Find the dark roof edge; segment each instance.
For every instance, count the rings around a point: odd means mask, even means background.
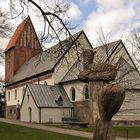
[[[79,37],[82,33],[84,33],[83,29],[82,32],[81,30],[79,34],[72,43],[65,52],[60,58],[57,62],[53,67],[51,70],[48,70],[44,72],[40,73],[36,75],[34,75],[30,77],[28,77],[24,79],[14,82],[15,83],[5,85],[5,87],[11,86],[20,82],[22,82],[36,77],[37,76],[43,75],[43,74],[47,72],[47,73],[52,72],[53,72],[56,66],[61,60],[69,50],[71,47]],[[52,45],[52,47],[53,47],[53,46]]]
[[[63,106],[54,107],[48,106],[44,107],[41,106],[37,108],[75,108],[73,106],[69,107]]]
[[[140,73],[133,60],[125,46],[123,42],[122,43],[122,39],[121,42],[124,48],[130,59],[138,73],[140,74]]]
[[[106,60],[105,59],[105,64],[107,62],[116,50],[121,43],[121,40],[117,40],[119,41],[116,41],[108,43],[109,44],[117,42],[119,43],[115,44],[115,46],[113,50]],[[100,45],[100,47],[101,47],[101,46]]]
[[[79,34],[74,40],[65,52],[60,58],[54,66],[53,69],[54,69],[61,60],[70,49],[72,45],[73,46],[75,42],[80,36],[83,32],[83,29]]]
[[[64,76],[63,76],[62,80],[60,81],[60,83],[63,83],[63,80],[69,71],[70,72],[70,71],[74,66],[77,62],[78,61],[78,57],[77,60],[75,62]],[[80,32],[83,33],[90,46],[93,49],[93,48],[85,33],[83,30]],[[82,56],[82,54],[80,56]],[[61,81],[62,81],[62,82]]]
[[[91,48],[93,49],[93,47],[87,36],[83,30],[81,32],[83,33],[86,38],[86,39],[88,42]]]
[[[39,108],[39,107],[36,102],[36,101],[33,96],[31,91],[29,85],[27,85],[31,95],[37,108]]]
[[[4,51],[3,53],[6,53],[15,48],[15,46],[13,46],[9,49]]]
[[[33,97],[29,87],[27,83],[25,91],[21,104],[21,109],[22,107],[25,96],[25,94],[27,90],[28,89],[32,97],[37,108],[39,108],[36,103],[35,99]]]
[[[68,81],[62,81],[58,83],[60,84],[72,82],[79,81],[81,82],[78,78],[77,79],[73,79]]]
[[[6,84],[5,87],[13,86],[15,84],[20,83],[25,81],[30,80],[34,78],[38,78],[36,77],[41,76],[45,74],[46,72],[46,74],[50,73],[54,71],[54,69],[53,69],[51,70],[50,70],[37,74],[34,75],[23,79],[10,84]]]

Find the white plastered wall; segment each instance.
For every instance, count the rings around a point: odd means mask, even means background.
[[[116,64],[119,59],[120,59],[120,57],[124,58],[133,68],[134,66],[130,58],[125,49],[122,45],[123,44],[119,44],[119,45],[110,58],[110,62],[114,64]]]
[[[7,106],[16,105],[19,103],[19,105],[21,104],[23,97],[25,87],[26,89],[26,84],[30,83],[34,84],[38,84],[38,81],[34,82],[28,82],[25,84],[21,86],[16,87],[11,89],[6,89],[6,100]],[[54,85],[54,77],[52,73],[52,76],[45,78],[47,79],[40,80],[39,84],[44,84],[45,80],[46,81],[48,85]],[[15,91],[17,91],[17,98],[15,98]],[[8,95],[10,91],[10,100],[8,100]],[[18,101],[19,99],[19,102]]]
[[[79,43],[80,41],[80,46],[77,47],[77,49],[73,48],[73,45],[70,50],[65,54],[64,59],[61,60],[57,65],[55,69],[54,78],[55,83],[56,83],[60,82],[65,75],[78,58],[77,51],[79,55],[80,53],[81,55],[82,49],[87,48],[91,48],[90,45],[84,35],[85,34],[81,34],[79,38],[78,39]]]
[[[71,101],[72,101],[71,90],[72,87],[75,89],[76,95],[75,101],[84,101],[85,99],[84,94],[84,90],[83,92],[84,88],[84,87],[86,84],[82,82],[78,81],[73,81],[75,82],[68,82],[63,84],[63,86],[67,94]]]
[[[41,123],[46,123],[44,122],[49,123],[61,123],[62,122],[62,118],[65,117],[71,117],[71,112],[72,114],[71,109],[72,108],[41,108]]]
[[[134,91],[136,90],[128,90],[127,89],[126,94],[125,100],[119,112],[115,115],[113,119],[116,120],[132,120],[130,121],[140,120],[140,91],[138,90]]]
[[[23,87],[24,88],[27,86],[20,86],[22,87],[18,87],[11,89],[7,89],[6,92],[6,100],[7,106],[13,105],[17,105],[18,103],[21,104],[24,93]],[[15,92],[17,92],[17,98],[15,98]],[[8,95],[10,92],[10,98],[8,97],[9,95]]]
[[[36,105],[28,89],[27,90],[25,94],[25,95],[21,109],[21,121],[24,121],[29,122],[30,121],[29,118],[29,108],[31,108],[32,112],[31,110],[32,114],[31,112],[32,116],[31,114],[32,118],[32,122],[36,122],[39,123],[39,110]],[[28,96],[27,96],[29,93],[29,99],[28,101]]]

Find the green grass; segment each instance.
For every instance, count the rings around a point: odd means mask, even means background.
[[[126,139],[127,132],[128,130],[128,138],[140,138],[140,127],[128,127],[124,126],[126,127],[115,127],[115,134],[120,137],[125,137]]]
[[[120,127],[122,126],[117,126],[119,127],[114,127],[115,133],[115,134],[117,137],[121,137],[126,138],[127,134],[127,130],[128,132],[128,138],[140,138],[140,127],[136,126],[137,127],[133,127],[129,126],[131,127],[125,126]],[[95,128],[93,125],[91,128],[91,126],[87,128],[82,128],[72,127],[68,125],[56,125],[54,126],[64,128],[78,130],[80,131],[93,132]]]
[[[0,122],[0,140],[63,140],[61,139],[66,140],[90,140],[88,139],[74,136],[70,136],[68,135],[55,133],[41,130],[29,128],[21,126],[19,126],[11,124]]]

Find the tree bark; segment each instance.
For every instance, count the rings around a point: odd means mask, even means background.
[[[89,91],[89,102],[90,116],[89,114],[90,118],[89,123],[92,124],[96,124],[97,120],[100,118],[99,115],[99,106],[98,108],[99,104],[99,98],[102,88],[105,84],[104,82],[100,81],[89,81],[89,87],[88,85]]]
[[[99,121],[97,123],[93,138],[93,140],[116,140],[116,139],[113,132],[112,133],[113,129],[112,122],[110,121],[102,121],[100,118]]]

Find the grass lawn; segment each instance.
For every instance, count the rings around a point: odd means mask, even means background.
[[[21,126],[19,126],[11,124],[0,122],[0,140],[63,140],[61,139],[66,140],[89,140],[89,139],[77,137],[76,136],[72,136],[61,134],[56,133],[52,132],[45,131],[36,129],[29,128]]]
[[[127,129],[128,131],[128,138],[140,138],[140,127],[136,126],[137,127],[133,127],[129,126],[131,127],[125,126],[120,127],[122,126],[117,126],[119,127],[114,127],[116,137],[117,136],[118,137],[122,137],[126,138],[127,134]],[[57,127],[65,128],[77,130],[89,132],[93,132],[95,128],[93,125],[93,127],[83,128],[72,127],[68,125],[54,125]]]
[[[128,130],[128,138],[140,138],[140,127],[129,127],[123,126],[125,127],[117,127],[113,128],[115,129],[115,134],[120,137],[125,137],[126,139],[127,132]]]

